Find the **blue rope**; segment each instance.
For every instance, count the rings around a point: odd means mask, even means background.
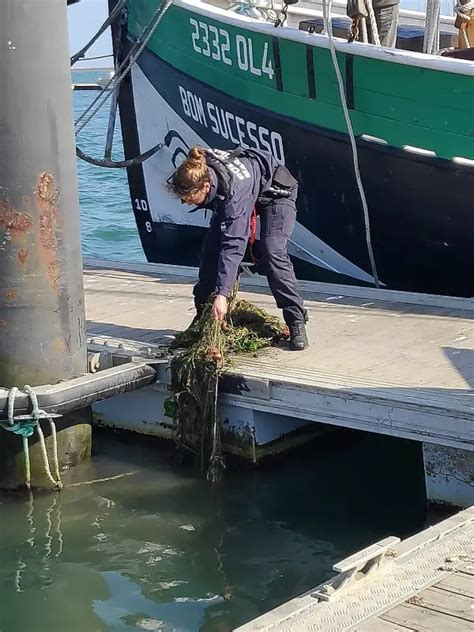
[[[27,438],[31,437],[37,425],[37,421],[33,419],[29,420],[23,420],[12,424],[8,423],[4,423],[0,424],[0,426],[6,430],[22,437]]]
[[[15,419],[14,412],[15,399],[18,392],[18,387],[11,387],[8,397],[8,423],[0,423],[0,427],[2,427],[6,430],[24,438],[29,438],[33,433],[37,425],[37,417],[33,414],[31,418],[26,417],[22,419]]]
[[[38,418],[36,416],[15,421],[14,414],[14,409],[15,399],[18,392],[18,387],[11,387],[8,398],[8,423],[0,423],[0,426],[6,430],[22,437],[24,459],[25,477],[25,484],[28,489],[31,489],[31,469],[28,440],[32,435],[38,424]]]

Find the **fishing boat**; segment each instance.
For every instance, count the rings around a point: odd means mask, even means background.
[[[165,181],[193,144],[218,148],[249,147],[270,151],[280,163],[285,163],[300,182],[297,223],[289,248],[298,278],[387,287],[402,290],[465,296],[474,296],[474,206],[474,55],[468,37],[474,38],[468,15],[459,39],[452,16],[438,22],[432,42],[440,38],[446,49],[422,53],[424,16],[414,13],[404,26],[401,11],[395,47],[361,41],[353,34],[355,21],[344,24],[345,5],[338,1],[335,5],[269,6],[243,1],[231,6],[201,0],[128,0],[119,24],[112,25],[117,67],[140,46],[140,52],[128,76],[121,82],[118,99],[126,159],[132,159],[159,143],[160,152],[127,168],[131,200],[144,251],[148,261],[195,266],[198,262],[208,219],[166,194]],[[352,42],[344,35],[352,25]],[[111,12],[118,0],[109,0]]]

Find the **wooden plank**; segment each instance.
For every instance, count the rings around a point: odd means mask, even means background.
[[[460,310],[459,316],[464,311],[474,311],[474,303],[471,299],[465,298],[425,294],[337,284],[303,281],[298,284],[304,292],[329,296],[335,296],[342,295],[341,298],[350,297],[374,300],[378,303],[385,301],[401,303],[415,304],[419,307],[424,305]],[[180,283],[193,282],[197,279],[197,269],[189,267],[146,263],[113,261],[85,258],[85,275],[104,276],[120,271],[128,274],[130,278],[142,277],[150,279],[150,277],[179,278]],[[252,275],[243,277],[242,286],[244,290],[254,287],[269,287],[266,280],[263,276]]]
[[[435,585],[435,587],[441,589],[474,599],[474,574],[466,574],[459,572],[450,575]],[[474,601],[473,606],[474,608]]]
[[[405,603],[382,615],[381,620],[407,627],[409,629],[426,632],[468,632],[474,630],[474,625],[467,621],[412,604]],[[376,632],[377,628],[373,630]]]
[[[463,619],[467,622],[474,624],[474,618],[473,599],[462,595],[458,595],[435,587],[432,587],[422,592],[420,596],[420,604],[425,608]]]
[[[410,627],[396,623],[393,623],[379,618],[359,627],[355,632],[408,632],[415,631],[417,628]]]

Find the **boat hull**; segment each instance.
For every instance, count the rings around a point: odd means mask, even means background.
[[[131,158],[163,139],[165,146],[161,152],[141,166],[128,169],[132,203],[146,256],[149,261],[198,266],[202,241],[209,220],[201,212],[189,213],[190,209],[168,195],[164,186],[166,179],[191,146],[196,144],[224,148],[246,145],[268,150],[288,166],[300,183],[298,202],[298,222],[290,248],[297,276],[307,279],[370,284],[374,281],[369,259],[366,235],[367,228],[355,177],[353,155],[347,134],[278,114],[220,90],[180,70],[150,50],[145,50],[133,70],[131,80],[122,86],[120,104],[126,156]],[[474,217],[470,192],[474,190],[474,168],[451,160],[413,153],[359,136],[357,142],[360,170],[368,202],[373,249],[379,278],[385,287],[397,289],[464,296],[474,296],[474,258],[471,253],[474,234]]]

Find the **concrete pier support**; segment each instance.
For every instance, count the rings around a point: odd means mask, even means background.
[[[89,408],[64,415],[61,419],[56,419],[58,451],[60,470],[68,469],[91,456],[91,428],[92,416],[91,409]],[[11,433],[3,431],[0,435],[0,489],[14,489],[21,488],[25,481],[25,470],[24,457],[21,438]],[[47,489],[53,486],[45,473],[43,457],[36,433],[29,439],[32,484],[32,488]],[[43,421],[42,425],[51,467],[52,441],[48,421]]]
[[[66,3],[55,0],[3,0],[0,7],[0,41],[5,43],[5,51],[0,57],[0,225],[0,385],[5,387],[53,383],[80,375],[86,370],[85,326],[79,215],[69,59]],[[69,460],[73,455],[87,455],[90,451],[90,430],[72,428],[81,416],[72,415],[61,423],[68,438],[60,437],[61,460]],[[20,462],[21,438],[0,430],[0,463]],[[0,477],[0,486],[11,485],[19,479],[12,472]],[[33,482],[37,474],[36,447],[32,447]]]
[[[467,507],[473,504],[474,500],[474,451],[437,445],[423,442],[423,451],[427,497],[430,502],[448,504],[460,507]]]

